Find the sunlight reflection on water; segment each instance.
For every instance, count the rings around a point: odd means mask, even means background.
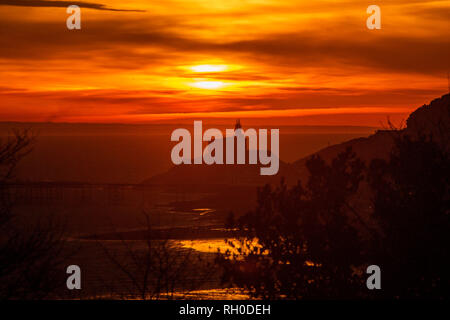
[[[224,252],[228,249],[233,251],[233,248],[227,244],[223,238],[222,238],[217,239],[197,240],[187,240],[179,241],[179,244],[184,248],[188,248],[193,249],[200,252],[210,253],[214,253],[218,251]]]

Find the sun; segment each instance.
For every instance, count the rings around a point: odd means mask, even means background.
[[[202,64],[204,65],[199,65],[191,66],[190,69],[195,72],[203,73],[212,72],[222,72],[227,70],[229,66],[225,65],[218,65]]]
[[[190,84],[191,86],[202,89],[207,89],[212,90],[219,89],[225,86],[225,83],[221,81],[197,81]]]

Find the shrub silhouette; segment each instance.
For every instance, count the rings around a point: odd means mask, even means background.
[[[414,139],[406,135],[395,138],[395,146],[391,153],[389,161],[373,160],[370,165],[368,180],[373,192],[374,218],[382,230],[373,243],[372,260],[378,262],[382,270],[383,277],[382,296],[392,298],[448,298],[450,287],[450,258],[449,254],[450,234],[449,196],[450,166],[449,155],[438,146],[430,137],[420,136]]]
[[[334,298],[448,298],[450,287],[450,259],[449,255],[450,233],[449,189],[450,171],[449,155],[428,137],[421,136],[412,138],[397,130],[393,135],[395,143],[388,160],[373,159],[367,169],[349,148],[328,164],[315,155],[306,162],[310,177],[305,186],[300,183],[290,189],[283,183],[274,190],[268,185],[258,191],[257,207],[231,224],[232,216],[226,222],[236,230],[237,240],[227,241],[234,249],[218,254],[217,263],[223,267],[223,281],[241,288],[253,297],[271,299]],[[382,290],[368,290],[366,286],[366,267],[372,263],[381,267]],[[370,216],[363,216],[353,207],[354,200],[362,198],[371,210]],[[368,188],[369,192],[361,191]]]
[[[63,232],[60,225],[55,223],[54,219],[46,217],[39,218],[37,222],[31,223],[25,226],[19,222],[12,209],[14,203],[10,198],[10,194],[7,188],[7,183],[12,179],[17,163],[31,151],[34,142],[34,138],[29,131],[17,131],[6,139],[0,142],[0,299],[41,299],[54,297],[58,289],[64,284],[65,270],[62,266],[64,245]]]
[[[305,187],[299,182],[295,187],[289,189],[282,181],[280,186],[274,189],[267,185],[258,191],[258,203],[255,210],[239,218],[234,227],[246,235],[235,241],[227,241],[236,248],[236,252],[228,251],[218,256],[218,263],[225,268],[223,280],[242,288],[256,298],[276,299],[281,298],[291,299],[306,298],[336,298],[355,297],[362,284],[361,276],[355,271],[363,262],[363,242],[358,235],[357,226],[349,220],[355,220],[348,215],[350,197],[355,194],[363,177],[364,164],[355,157],[351,149],[347,149],[329,164],[325,163],[320,157],[314,156],[308,160],[307,167],[311,175]]]

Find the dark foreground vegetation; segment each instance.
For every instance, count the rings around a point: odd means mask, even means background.
[[[449,154],[429,137],[423,136],[413,138],[409,135],[394,135],[395,145],[388,160],[374,159],[367,165],[357,159],[351,149],[347,149],[329,164],[318,157],[311,157],[307,163],[310,176],[306,183],[289,188],[283,183],[275,189],[267,186],[259,190],[256,209],[238,218],[230,216],[227,226],[247,235],[229,243],[239,248],[237,252],[228,251],[219,255],[217,261],[225,269],[223,281],[242,288],[256,298],[276,299],[327,298],[450,298],[449,254],[450,236],[449,192],[450,170]],[[366,267],[373,264],[380,266],[382,277],[382,290],[368,290],[366,286]]]
[[[98,240],[96,251],[74,247],[65,234],[63,224],[52,216],[36,214],[24,219],[14,214],[14,203],[5,191],[19,161],[31,151],[35,139],[28,131],[17,132],[0,143],[0,299],[114,298],[175,299],[187,297],[192,290],[217,288],[220,276],[224,288],[237,288],[254,298],[277,299],[445,299],[450,297],[450,232],[450,200],[449,187],[450,175],[449,142],[450,94],[435,101],[435,118],[426,105],[410,116],[407,130],[391,130],[392,151],[383,157],[362,161],[351,148],[345,149],[332,159],[324,159],[315,154],[305,162],[309,177],[292,186],[282,182],[279,186],[267,185],[258,189],[257,206],[247,213],[228,216],[226,228],[199,226],[185,233],[186,226],[169,230],[152,229],[149,217],[145,215],[144,230],[112,233],[78,239],[91,244]],[[98,256],[100,251],[105,256],[104,265],[93,264],[99,273],[88,271],[86,275],[121,280],[114,283],[106,279],[103,288],[110,288],[97,294],[80,295],[67,291],[65,268],[81,255]],[[176,248],[168,239],[204,238],[229,236],[231,249],[217,254],[199,254],[192,249]],[[381,270],[381,290],[369,290],[366,285],[368,265],[378,265]],[[118,251],[107,245],[109,240],[116,240]],[[435,123],[425,125],[423,119],[436,119]]]

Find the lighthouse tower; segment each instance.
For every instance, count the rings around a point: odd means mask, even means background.
[[[235,130],[242,129],[242,126],[240,122],[240,119],[237,119],[236,122],[234,130],[237,131]]]
[[[234,144],[234,164],[238,164],[238,135],[241,139],[243,135],[244,137],[244,131],[241,124],[240,119],[237,119],[235,125],[234,131],[234,135],[235,136],[231,137],[234,141],[233,146]],[[246,135],[244,138],[245,144],[244,159],[244,163],[246,163],[249,159],[249,139]]]

